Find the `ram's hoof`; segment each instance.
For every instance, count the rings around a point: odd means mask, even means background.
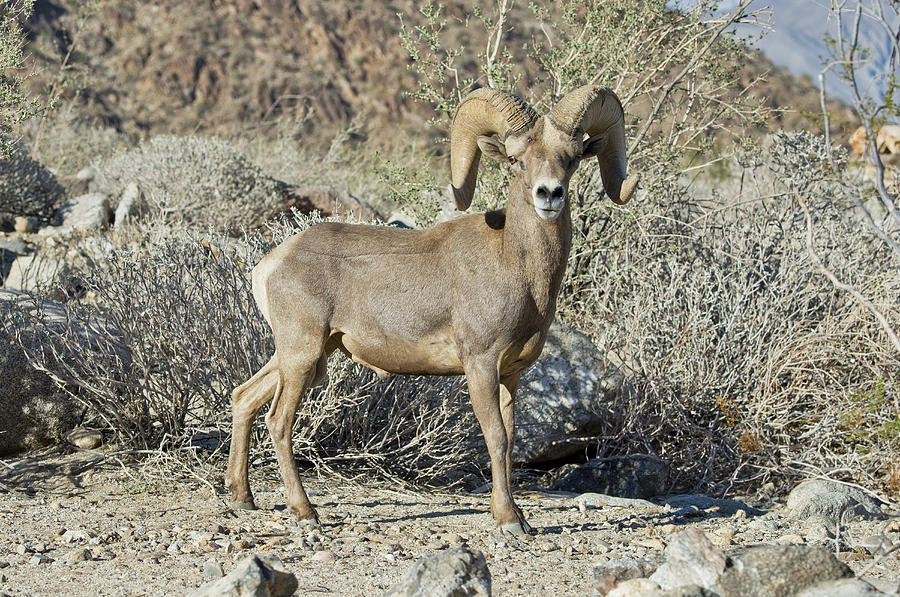
[[[528,535],[532,529],[527,523],[522,524],[518,522],[508,523],[500,525],[499,528],[501,534],[508,534],[517,537],[522,537]]]
[[[232,501],[231,506],[236,509],[247,510],[256,510],[257,507],[252,499],[248,501]]]
[[[312,518],[297,519],[296,525],[302,529],[316,529],[321,527],[318,517],[317,515]]]

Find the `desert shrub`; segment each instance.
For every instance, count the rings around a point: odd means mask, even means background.
[[[745,175],[702,199],[677,180],[660,180],[646,189],[633,205],[618,207],[574,199],[576,228],[570,273],[560,298],[559,316],[595,337],[599,348],[621,362],[632,391],[621,394],[613,411],[619,413],[597,440],[600,452],[652,451],[672,461],[676,486],[707,489],[828,470],[873,487],[885,483],[900,440],[891,430],[900,401],[900,359],[878,322],[847,293],[836,291],[809,255],[805,212],[794,195],[801,192],[812,211],[812,247],[832,271],[870,293],[895,325],[900,319],[896,296],[900,281],[897,257],[884,245],[878,245],[862,220],[854,216],[852,194],[867,191],[846,175],[828,170],[823,139],[804,133],[776,133],[766,154],[744,157],[733,165]],[[572,189],[576,194],[596,192],[589,185]]]
[[[39,309],[20,309],[11,324],[31,361],[47,372],[86,406],[93,421],[113,430],[121,447],[128,449],[190,450],[196,433],[217,430],[219,438],[230,431],[230,393],[268,360],[274,350],[270,330],[252,300],[248,270],[274,244],[313,221],[301,216],[269,225],[267,232],[239,240],[213,235],[191,236],[179,228],[137,229],[134,242],[113,250],[94,262],[83,284],[90,302],[65,304],[67,325],[47,325]],[[462,384],[436,384],[426,378],[399,378],[379,381],[373,373],[337,355],[329,362],[329,385],[311,391],[298,414],[294,435],[297,458],[319,469],[333,469],[339,462],[345,475],[365,470],[421,483],[457,482],[473,471],[479,449],[470,440],[475,418],[465,406]],[[260,417],[256,431],[256,454],[272,451]],[[88,339],[85,328],[96,332]]]
[[[6,149],[0,161],[0,212],[10,215],[34,217],[47,221],[52,216],[56,205],[64,198],[65,192],[53,173],[32,158],[27,149],[21,142],[17,142],[8,137],[0,135],[0,140]]]
[[[150,138],[134,148],[118,152],[96,164],[97,173],[94,190],[118,197],[129,183],[136,182],[150,205],[151,213],[168,221],[203,227],[209,225],[231,229],[260,224],[264,218],[272,214],[279,201],[281,183],[266,175],[228,142],[215,138],[163,135]]]
[[[0,74],[0,133],[10,134],[15,127],[37,113],[40,109],[37,101],[28,95],[21,76],[14,74],[24,67],[25,59],[23,48],[25,37],[22,25],[33,12],[34,0],[0,0]],[[0,157],[5,158],[7,153],[11,148],[8,140],[3,136],[0,140]]]

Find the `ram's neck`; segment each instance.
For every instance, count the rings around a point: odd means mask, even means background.
[[[541,219],[533,208],[528,191],[519,181],[514,181],[510,191],[503,237],[503,259],[505,266],[518,271],[541,314],[552,320],[555,309],[557,296],[564,276],[572,238],[571,216],[568,201],[559,217],[550,221]]]

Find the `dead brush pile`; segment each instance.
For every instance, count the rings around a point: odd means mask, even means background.
[[[139,453],[160,450],[185,456],[189,461],[218,463],[229,447],[231,390],[251,376],[273,353],[272,335],[252,299],[249,270],[275,243],[315,222],[313,218],[298,215],[268,224],[268,230],[237,240],[224,234],[203,234],[161,224],[144,224],[133,230],[127,242],[122,231],[116,231],[120,245],[92,261],[82,283],[86,298],[65,303],[65,324],[46,320],[41,309],[14,309],[11,325],[30,360],[49,373],[86,408],[89,423],[109,429],[122,449]],[[475,417],[463,407],[466,399],[462,384],[436,384],[426,378],[399,377],[380,382],[373,372],[337,356],[329,362],[329,385],[314,389],[298,413],[294,433],[296,456],[314,468],[349,475],[377,472],[380,476],[423,484],[452,484],[475,471],[477,447],[469,440]],[[274,458],[262,416],[257,419],[253,458]]]
[[[739,484],[823,473],[896,492],[900,489],[900,476],[895,457],[900,445],[900,357],[878,320],[850,294],[837,290],[811,256],[810,247],[829,271],[864,294],[895,328],[900,326],[900,266],[897,255],[870,230],[854,208],[853,197],[875,197],[871,184],[854,178],[842,162],[837,172],[827,170],[823,139],[804,133],[777,133],[764,153],[742,157],[733,164],[738,174],[700,198],[700,192],[662,177],[645,185],[645,194],[626,209],[597,203],[589,180],[576,189],[576,235],[567,284],[560,299],[560,317],[591,334],[600,349],[617,356],[634,391],[622,393],[612,411],[620,414],[596,440],[600,452],[650,451],[672,462],[675,486],[725,490]],[[798,196],[811,210],[807,217]]]

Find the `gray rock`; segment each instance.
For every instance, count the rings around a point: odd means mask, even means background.
[[[288,597],[296,591],[298,584],[296,577],[286,569],[281,561],[276,556],[254,555],[240,561],[229,574],[217,580],[208,583],[189,593],[187,597]]]
[[[626,498],[588,492],[577,496],[572,500],[580,507],[596,507],[603,506],[616,507],[635,510],[638,509],[650,509],[661,510],[660,506],[646,500]]]
[[[388,592],[384,597],[424,597],[491,596],[491,577],[483,555],[477,551],[470,551],[466,546],[444,551],[435,555],[423,557],[411,566],[400,583]]]
[[[637,578],[624,581],[620,583],[607,593],[607,597],[654,597],[659,593],[659,588],[657,584],[645,578]]]
[[[663,590],[674,589],[691,583],[714,591],[719,577],[726,568],[727,560],[723,552],[714,546],[702,531],[695,527],[673,535],[665,551],[666,561],[650,576],[650,580],[655,581]]]
[[[224,570],[221,564],[217,560],[211,559],[203,563],[203,573],[206,578],[216,579],[224,577]]]
[[[820,583],[796,593],[796,597],[886,597],[890,594],[881,591],[864,581],[856,578],[848,578],[839,580]]]
[[[658,591],[652,594],[652,597],[719,597],[719,595],[713,591],[698,585],[691,584],[671,589]]]
[[[3,284],[8,289],[30,292],[40,292],[45,291],[49,288],[57,286],[71,273],[71,269],[64,261],[37,255],[20,255],[12,263]]]
[[[645,558],[643,559],[626,559],[595,563],[593,567],[594,585],[594,595],[605,595],[619,583],[623,581],[639,578],[645,578],[649,576],[656,570],[660,563],[660,559]]]
[[[522,375],[516,400],[516,442],[513,459],[520,462],[534,462],[558,459],[582,450],[591,441],[583,438],[597,434],[611,415],[609,401],[622,389],[623,375],[600,353],[587,336],[555,321],[550,328],[543,352],[537,362]]]
[[[76,197],[65,203],[59,208],[54,216],[53,225],[65,228],[87,230],[106,227],[110,221],[112,213],[108,197],[100,193],[90,193]]]
[[[117,227],[139,216],[144,207],[140,191],[137,184],[132,181],[125,189],[115,210],[114,219],[114,225]]]
[[[798,519],[820,517],[829,521],[833,525],[862,520],[881,519],[884,515],[877,502],[860,489],[832,481],[815,479],[802,482],[788,494],[786,507],[789,516]]]
[[[78,563],[92,560],[93,558],[91,551],[85,548],[76,548],[65,553],[61,558],[64,561],[68,563]]]
[[[749,515],[758,516],[763,514],[763,511],[749,506],[739,501],[726,499],[714,498],[697,494],[687,494],[670,496],[663,499],[663,503],[677,509],[695,507],[700,510],[708,510],[715,509],[716,511],[725,515],[733,515],[737,512],[742,511]]]
[[[0,286],[8,275],[13,262],[20,256],[30,252],[28,245],[22,242],[0,239]]]
[[[14,220],[13,228],[15,232],[22,233],[33,233],[38,228],[39,222],[36,218],[32,218],[23,216],[17,216]]]
[[[594,459],[577,468],[557,481],[553,486],[554,490],[569,491],[580,493],[593,492],[633,499],[644,499],[664,493],[668,474],[667,464],[653,455],[633,455]]]
[[[102,443],[102,432],[81,427],[76,427],[67,433],[65,437],[66,441],[75,446],[84,449],[90,450],[98,448]]]
[[[892,597],[900,596],[900,578],[888,579],[872,577],[863,577],[862,579],[880,591]]]
[[[841,562],[830,552],[818,547],[796,546],[767,546],[754,547],[733,557],[732,563],[719,578],[715,590],[723,597],[789,597],[797,594],[813,584],[853,577],[853,572],[847,565]]]

